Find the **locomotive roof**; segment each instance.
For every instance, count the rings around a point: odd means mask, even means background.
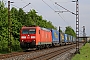
[[[22,29],[26,29],[33,28],[39,27],[40,26],[31,26],[33,27],[29,26],[31,27],[22,27]],[[50,31],[50,30],[46,28],[40,27],[42,30],[49,31]]]
[[[46,28],[42,28],[41,26],[41,29],[46,31],[50,31],[50,30]]]
[[[34,28],[36,27],[22,27],[22,29],[25,29]]]

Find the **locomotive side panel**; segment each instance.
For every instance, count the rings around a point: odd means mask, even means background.
[[[52,44],[52,42],[51,31],[47,29],[43,28],[41,28],[40,33],[40,44]]]
[[[37,27],[36,30],[36,38],[35,42],[36,40],[36,45],[39,45],[40,43],[41,36],[40,35],[40,27]]]

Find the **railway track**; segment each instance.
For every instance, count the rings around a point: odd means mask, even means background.
[[[55,51],[45,54],[36,56],[36,57],[25,59],[28,60],[43,60],[41,59],[45,60],[48,60],[56,56],[61,54],[62,53],[68,52],[67,51],[75,48],[77,46],[75,45],[73,46],[65,47],[65,48]]]
[[[70,45],[58,47],[46,49],[38,50],[36,50],[28,52],[18,52],[6,54],[0,55],[0,60],[35,60],[39,59],[39,60],[43,58],[43,60],[46,59],[44,60],[49,59],[62,53],[71,49],[75,48],[76,44],[72,45]]]
[[[26,53],[24,52],[16,52],[12,53],[4,54],[0,55],[0,59],[10,58],[11,57],[21,55]]]

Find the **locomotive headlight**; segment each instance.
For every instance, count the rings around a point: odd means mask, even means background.
[[[34,39],[33,41],[35,41]]]
[[[35,36],[31,36],[31,38],[37,38]]]
[[[26,38],[26,36],[21,36],[21,38]]]
[[[22,42],[24,41],[23,39]]]

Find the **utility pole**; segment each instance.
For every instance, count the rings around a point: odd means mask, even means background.
[[[83,37],[85,37],[85,26],[83,26]]]
[[[76,2],[76,52],[74,52],[80,54],[79,47],[79,5],[78,0]]]
[[[10,0],[8,0],[8,52],[11,52],[11,47],[12,43],[11,38],[11,26],[10,13],[10,3],[14,3],[15,2],[10,2]]]
[[[10,1],[8,1],[8,52],[11,52],[11,28],[9,27],[11,27],[10,14]]]
[[[86,37],[85,30],[85,26],[83,26],[83,37]],[[84,46],[86,44],[87,40],[87,38],[83,38],[84,42]]]

